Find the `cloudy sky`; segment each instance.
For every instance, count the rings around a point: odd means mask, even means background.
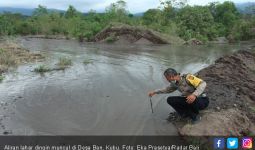
[[[29,8],[34,8],[36,7],[40,4],[47,7],[48,8],[53,8],[57,9],[66,10],[69,5],[73,5],[74,7],[80,11],[85,12],[86,12],[92,9],[98,11],[96,12],[101,12],[105,10],[105,7],[109,6],[112,3],[118,1],[116,0],[0,0],[0,7],[8,7]],[[157,8],[159,5],[159,0],[125,0],[127,3],[128,8],[127,9],[132,13],[142,12],[149,9],[150,8]],[[189,5],[204,5],[210,3],[208,2],[212,2],[217,1],[222,2],[226,0],[188,0]],[[255,0],[230,0],[237,3],[242,2],[255,2]]]

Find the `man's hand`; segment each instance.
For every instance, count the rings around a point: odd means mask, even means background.
[[[152,91],[148,93],[148,96],[151,97],[156,94],[154,91]]]
[[[190,95],[186,97],[187,101],[186,102],[190,104],[194,102],[196,98],[197,97],[193,94]]]

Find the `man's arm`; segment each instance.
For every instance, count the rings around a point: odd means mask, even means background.
[[[192,94],[193,94],[197,97],[203,93],[206,87],[206,82],[205,81],[201,81],[199,85],[198,85],[196,89]]]
[[[177,87],[173,85],[173,83],[170,84],[170,85],[162,89],[159,89],[154,91],[156,95],[157,94],[162,94],[174,92],[176,89],[177,91]]]

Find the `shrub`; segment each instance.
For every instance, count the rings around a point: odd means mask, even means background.
[[[87,65],[88,64],[92,63],[92,60],[88,59],[85,59],[83,62],[83,64]]]
[[[33,70],[36,72],[40,73],[47,72],[51,70],[50,68],[44,65],[41,65],[37,67]]]
[[[0,82],[3,81],[4,77],[3,75],[0,75]]]
[[[6,66],[11,66],[16,64],[15,59],[15,58],[14,54],[9,51],[3,50],[5,49],[0,48],[0,64]]]
[[[72,63],[71,59],[65,57],[61,57],[60,59],[59,57],[59,62],[56,64],[60,67],[63,67],[64,68],[68,66],[71,66],[72,64]]]

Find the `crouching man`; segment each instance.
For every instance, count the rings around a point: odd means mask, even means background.
[[[181,92],[181,96],[171,96],[167,98],[167,103],[174,108],[178,115],[182,117],[189,117],[192,119],[192,123],[195,123],[201,119],[198,117],[199,111],[204,109],[208,106],[209,102],[209,100],[207,96],[203,93],[206,87],[206,82],[199,78],[191,74],[185,74],[181,75],[171,68],[168,68],[164,73],[165,78],[170,82],[170,85],[165,88],[149,92],[148,95],[151,97],[156,94],[161,94],[175,92],[173,91],[178,90]]]

